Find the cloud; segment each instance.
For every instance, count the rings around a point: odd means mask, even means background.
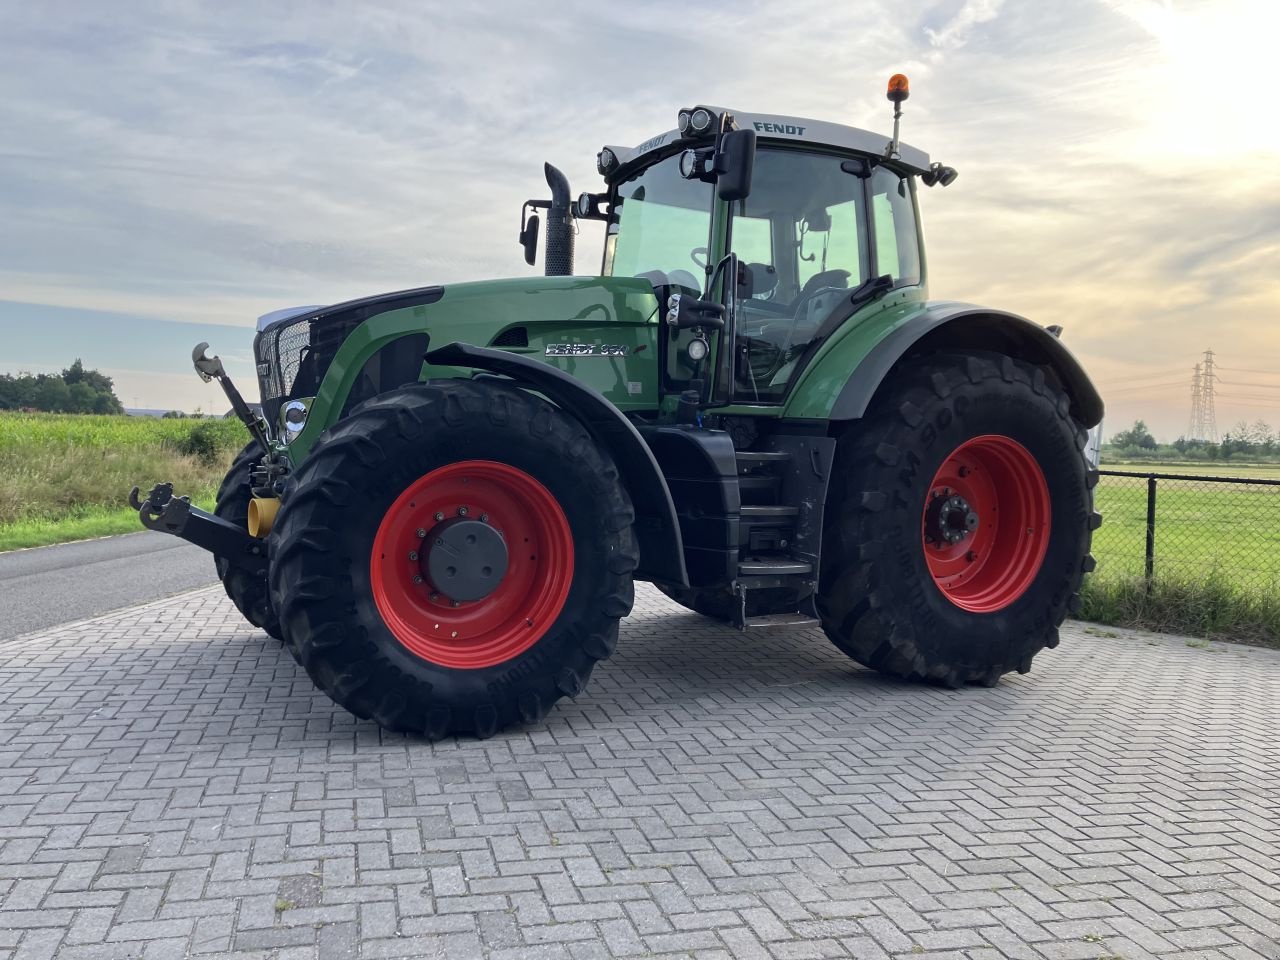
[[[996,19],[1005,0],[965,0],[960,9],[945,25],[937,29],[926,28],[925,33],[934,48],[941,51],[953,50],[963,46],[977,27]]]
[[[255,315],[287,304],[322,302],[420,284],[526,273],[515,238],[520,203],[543,193],[542,160],[562,166],[575,189],[595,188],[594,154],[602,143],[635,143],[672,125],[677,107],[697,100],[888,129],[884,79],[901,69],[914,79],[903,135],[962,171],[954,187],[923,192],[933,294],[986,302],[1067,326],[1068,341],[1106,386],[1146,372],[1190,365],[1206,345],[1239,357],[1277,357],[1280,335],[1267,321],[1277,313],[1280,127],[1266,103],[1276,11],[1260,0],[1168,4],[1117,0],[1009,4],[994,0],[879,0],[854,6],[803,0],[782,7],[753,0],[728,7],[658,2],[618,7],[572,0],[545,6],[495,0],[480,13],[457,4],[388,0],[360,5],[277,3],[8,6],[0,14],[0,222],[0,298],[237,327],[226,348],[248,337]],[[1180,395],[1117,395],[1110,421],[1143,415],[1165,436],[1181,430]],[[1240,88],[1210,87],[1206,80],[1234,51],[1249,51]],[[595,269],[601,236],[587,224],[578,244],[580,272]],[[109,321],[100,337],[127,337],[123,321]]]

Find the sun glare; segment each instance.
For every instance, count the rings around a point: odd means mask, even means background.
[[[1144,81],[1144,91],[1125,91],[1143,106],[1146,146],[1191,156],[1280,152],[1280,112],[1274,107],[1277,88],[1274,59],[1275,37],[1280,31],[1280,4],[1272,0],[1216,0],[1199,6],[1142,0],[1117,0],[1114,6],[1144,28],[1159,43],[1159,58]]]

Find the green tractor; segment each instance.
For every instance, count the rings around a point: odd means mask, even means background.
[[[992,684],[1054,645],[1089,569],[1095,475],[1081,451],[1104,410],[1098,393],[1055,329],[999,310],[928,298],[916,190],[951,184],[957,173],[897,139],[906,78],[890,81],[892,138],[833,123],[696,106],[678,111],[678,127],[631,148],[606,146],[597,157],[604,188],[572,198],[564,175],[546,165],[551,198],[525,204],[519,238],[532,265],[545,220],[545,276],[427,287],[267,315],[254,342],[262,415],[248,406],[202,343],[192,356],[200,376],[219,379],[254,438],[230,470],[213,515],[194,508],[164,483],[132,501],[145,524],[210,549],[231,599],[252,623],[280,639],[321,690],[351,712],[396,732],[488,736],[513,724],[538,722],[561,696],[576,696],[614,646],[641,579],[692,611],[743,629],[813,622],[852,660],[892,676],[947,685]],[[600,276],[573,276],[576,220],[601,220],[605,237]]]

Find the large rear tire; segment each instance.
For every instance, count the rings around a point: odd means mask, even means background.
[[[539,397],[494,381],[445,380],[401,388],[367,402],[325,432],[294,475],[276,523],[270,582],[287,637],[316,685],[344,708],[387,729],[437,738],[453,734],[487,736],[513,724],[537,722],[560,697],[578,695],[598,661],[609,656],[616,645],[619,619],[631,610],[638,552],[632,532],[633,508],[612,462],[579,423]]]
[[[241,568],[231,565],[225,558],[214,556],[215,568],[228,596],[247,621],[278,640],[282,635],[278,619],[272,607],[266,577],[249,573]],[[256,442],[247,445],[235,458],[218,491],[214,514],[243,528],[247,526],[248,506],[252,496],[250,474],[252,467],[263,456],[260,448]]]
[[[1083,458],[1086,430],[1071,416],[1068,398],[1037,369],[1005,355],[930,356],[901,367],[864,417],[839,438],[825,522],[818,609],[831,642],[859,663],[893,676],[957,686],[969,682],[993,685],[1006,671],[1028,672],[1038,651],[1058,645],[1058,625],[1078,608],[1082,576],[1093,568],[1089,541],[1101,518],[1092,510],[1092,491],[1098,477]]]

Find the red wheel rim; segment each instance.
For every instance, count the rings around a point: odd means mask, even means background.
[[[1002,435],[983,435],[967,441],[949,455],[932,480],[923,513],[922,540],[928,570],[939,590],[956,606],[975,613],[992,613],[1008,607],[1027,591],[1041,568],[1050,539],[1051,505],[1045,476],[1034,456],[1022,444]]]
[[[403,646],[418,657],[443,667],[476,669],[498,665],[524,653],[545,634],[564,606],[574,575],[573,535],[560,504],[540,482],[518,468],[497,461],[463,461],[433,470],[412,483],[388,509],[375,535],[370,564],[372,592],[377,609],[391,632]],[[430,580],[425,559],[435,541],[433,534],[444,523],[460,517],[483,520],[501,535],[507,550],[507,570],[491,593],[479,600],[454,602]]]

